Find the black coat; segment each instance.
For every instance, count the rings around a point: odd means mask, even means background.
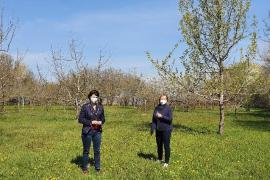
[[[172,110],[170,106],[166,104],[165,105],[161,105],[159,104],[155,109],[153,114],[151,130],[153,131],[154,130],[163,131],[172,130],[172,121],[173,119]],[[156,113],[159,112],[164,117],[160,118],[156,117]]]
[[[78,122],[79,120],[79,123],[83,124],[82,131],[83,134],[87,134],[88,132],[92,130],[91,125],[93,120],[101,121],[103,125],[105,122],[104,109],[102,104],[97,104],[96,111],[94,110],[92,105],[89,103],[87,103],[83,105],[80,112]]]

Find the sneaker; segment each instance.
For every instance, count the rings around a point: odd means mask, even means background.
[[[166,168],[168,167],[168,163],[164,163],[163,167]]]
[[[157,159],[156,162],[158,163],[162,163],[162,160]]]
[[[88,170],[83,170],[83,174],[86,175],[88,174]]]

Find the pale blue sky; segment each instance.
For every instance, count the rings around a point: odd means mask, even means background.
[[[100,49],[105,49],[106,53],[111,55],[110,65],[116,68],[120,68],[126,71],[136,68],[139,73],[143,73],[147,76],[151,75],[156,72],[146,58],[145,51],[150,50],[155,57],[164,57],[177,41],[180,36],[178,29],[179,14],[178,11],[178,0],[123,0],[121,1],[111,0],[21,0],[2,0],[6,16],[10,17],[19,18],[19,26],[17,30],[13,45],[13,53],[17,48],[22,52],[28,51],[24,60],[33,70],[37,63],[46,69],[47,67],[44,58],[50,58],[50,48],[52,44],[55,47],[65,47],[68,41],[73,38],[81,41],[84,46],[85,60],[88,64],[92,66],[96,64]],[[257,16],[259,23],[259,29],[262,29],[262,19],[267,19],[270,8],[270,4],[269,0],[253,0],[250,13]]]

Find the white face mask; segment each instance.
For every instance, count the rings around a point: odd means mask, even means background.
[[[167,102],[167,100],[160,100],[160,104],[163,105],[165,105]]]
[[[91,101],[92,103],[96,103],[98,100],[98,98],[96,97],[91,97]]]

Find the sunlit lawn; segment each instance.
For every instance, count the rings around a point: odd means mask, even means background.
[[[244,112],[238,113],[238,119],[228,112],[225,121],[225,135],[221,137],[216,134],[218,122],[218,111],[199,110],[188,112],[174,111],[174,127],[171,143],[172,152],[169,168],[165,169],[159,164],[154,161],[156,154],[155,138],[149,134],[149,126],[152,111],[145,113],[133,108],[111,107],[105,106],[106,122],[103,133],[101,154],[102,169],[101,173],[96,174],[92,165],[88,176],[83,175],[80,168],[82,151],[81,134],[81,125],[76,121],[72,110],[64,110],[59,107],[51,108],[48,112],[39,107],[34,109],[26,107],[19,112],[13,107],[8,108],[7,113],[0,115],[0,179],[82,179],[86,178],[99,179],[212,179],[270,179],[270,113],[257,110],[249,113]]]

